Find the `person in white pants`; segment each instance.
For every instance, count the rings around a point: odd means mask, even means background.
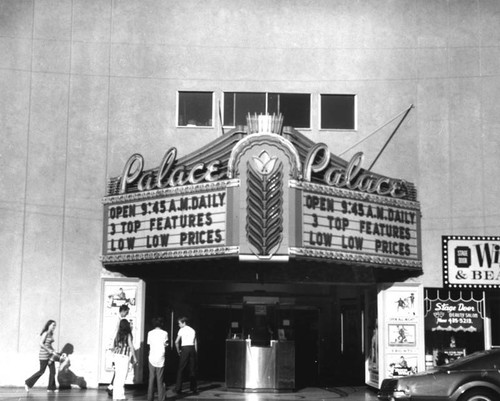
[[[129,368],[129,363],[137,364],[137,359],[133,343],[130,322],[126,319],[122,319],[119,324],[119,328],[114,341],[114,352],[115,374],[113,389],[113,400],[125,400],[125,382]]]

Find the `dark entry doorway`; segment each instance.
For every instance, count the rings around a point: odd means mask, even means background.
[[[340,351],[337,366],[338,377],[337,384],[350,385],[358,385],[364,383],[365,378],[364,363],[363,334],[362,307],[359,299],[340,299],[340,323],[339,327],[340,331]]]
[[[203,307],[199,317],[198,342],[199,376],[206,379],[220,382],[224,382],[225,378],[225,342],[228,336],[228,331],[231,326],[232,316],[232,310],[224,307]]]
[[[315,386],[319,385],[319,311],[316,309],[313,310],[309,309],[300,310],[294,310],[295,336],[295,341],[296,347],[295,351],[296,359],[296,382],[297,388],[301,388]]]

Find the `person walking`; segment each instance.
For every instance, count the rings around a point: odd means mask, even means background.
[[[137,364],[137,359],[134,347],[130,323],[127,319],[121,319],[119,326],[114,342],[114,347],[113,354],[114,352],[115,374],[112,399],[117,400],[125,400],[125,382],[129,368],[129,363]]]
[[[157,317],[152,320],[152,323],[154,328],[148,332],[147,339],[147,343],[149,346],[149,369],[148,392],[148,401],[153,401],[154,395],[154,388],[155,378],[158,391],[158,401],[165,401],[165,395],[164,373],[165,359],[165,348],[168,344],[168,333],[162,329],[163,325],[163,320],[161,317]]]
[[[122,304],[119,308],[119,312],[117,316],[116,325],[115,336],[119,328],[120,321],[125,318],[129,313],[129,306],[126,304]],[[111,380],[107,388],[108,395],[111,397],[113,393],[113,387],[115,376],[115,372],[113,372],[113,375]],[[111,339],[111,348],[115,347],[114,346],[114,339],[115,338]],[[114,362],[112,362],[112,365],[114,369]]]
[[[188,320],[186,317],[182,317],[178,320],[179,330],[175,342],[176,350],[180,357],[177,375],[176,385],[174,391],[175,393],[180,394],[182,393],[182,379],[185,368],[189,366],[190,389],[193,393],[197,393],[196,371],[197,339],[195,330],[186,324]]]
[[[34,386],[37,381],[44,373],[48,365],[49,367],[49,379],[47,392],[57,392],[55,377],[55,367],[53,362],[51,362],[51,357],[55,352],[52,344],[54,341],[54,331],[57,323],[53,320],[48,320],[40,334],[40,346],[39,355],[40,367],[38,371],[25,381],[25,389],[27,393]]]

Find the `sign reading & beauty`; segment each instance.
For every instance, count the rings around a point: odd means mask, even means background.
[[[500,288],[500,237],[472,236],[443,236],[443,262],[444,267],[443,272],[445,286],[452,288]]]

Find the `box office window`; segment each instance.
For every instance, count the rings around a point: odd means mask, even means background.
[[[299,128],[310,128],[311,98],[311,94],[289,93],[263,93],[241,92],[224,92],[224,125],[228,126],[247,125],[246,119],[248,114],[263,114],[267,113],[272,114],[277,114],[281,113],[284,117],[284,125]]]
[[[209,127],[213,125],[213,92],[178,92],[178,126],[182,127],[201,126],[207,126]]]
[[[337,129],[352,130],[356,128],[355,123],[356,110],[355,109],[355,95],[337,94],[322,94],[320,97],[320,129]]]

